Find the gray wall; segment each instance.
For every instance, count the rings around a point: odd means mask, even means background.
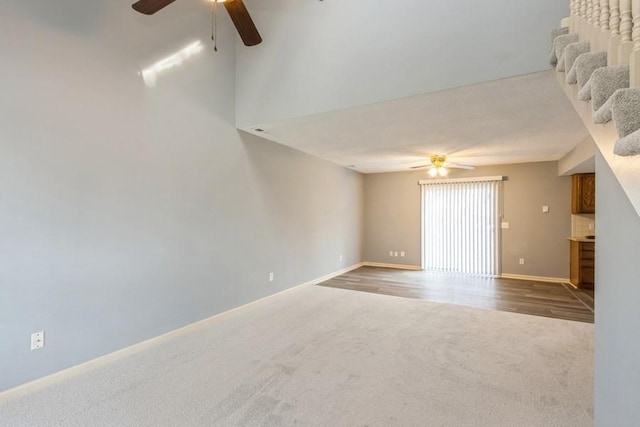
[[[332,2],[287,0],[244,0],[266,39],[259,49],[240,49],[238,53],[238,116],[240,128],[426,93],[549,69],[548,58],[549,34],[569,12],[569,1],[547,0],[526,1],[500,0],[470,0],[448,1],[404,0],[401,8],[392,0],[359,0],[341,1],[338,6]]]
[[[156,88],[145,87],[137,71],[199,37],[206,43],[209,18],[206,7],[199,12],[198,2],[176,2],[168,13],[148,18],[131,11],[128,3],[102,1],[41,3],[10,0],[0,3],[0,51],[3,57],[0,97],[0,390],[46,375],[360,262],[363,212],[363,179],[359,174],[284,147],[237,132],[234,126],[234,29],[223,19],[218,54],[208,44],[205,51],[159,78]],[[32,352],[29,348],[30,333],[45,330],[46,348]],[[275,272],[275,282],[268,283],[268,272]]]
[[[502,175],[508,177],[504,184],[504,220],[510,222],[510,228],[502,231],[502,255],[503,273],[565,278],[569,278],[569,245],[567,238],[571,232],[570,197],[571,186],[570,177],[558,177],[556,161],[524,164],[479,167],[474,170],[451,170],[450,178]],[[417,181],[426,178],[426,171],[415,171],[365,175],[365,261],[401,264],[420,265],[420,189]],[[389,250],[406,250],[406,258],[389,257]],[[550,206],[550,213],[542,213],[542,205]],[[525,258],[525,265],[518,265],[521,257]]]
[[[640,341],[639,337],[640,323],[640,266],[638,249],[640,240],[640,219],[599,151],[596,158],[597,211],[596,220],[597,240],[596,244],[595,335],[595,425],[629,427],[640,425],[640,406],[638,402],[640,394]]]
[[[396,173],[365,174],[365,210],[364,261],[420,266],[421,262],[420,217],[420,187],[416,184],[422,174],[415,172],[400,172]],[[389,257],[389,251],[405,251],[405,257]]]

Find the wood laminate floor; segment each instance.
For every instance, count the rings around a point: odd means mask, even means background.
[[[463,275],[423,271],[412,271],[373,267],[362,267],[319,284],[323,286],[433,301],[464,305],[476,307],[592,323],[594,322],[594,299],[589,294],[575,289],[567,284],[498,278],[487,278]]]

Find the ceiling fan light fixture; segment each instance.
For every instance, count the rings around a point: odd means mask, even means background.
[[[448,176],[449,168],[455,168],[471,170],[475,168],[474,166],[464,164],[456,163],[449,162],[446,155],[430,155],[430,164],[424,165],[411,166],[409,169],[422,169],[426,168],[427,172],[430,177],[435,178],[439,176],[442,177]]]

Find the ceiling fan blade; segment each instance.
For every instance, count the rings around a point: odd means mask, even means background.
[[[413,166],[409,168],[412,169],[418,169],[427,168],[431,168],[434,166],[432,165],[420,165],[418,166]]]
[[[444,166],[448,168],[454,168],[471,170],[475,169],[475,166],[450,162],[446,162]]]
[[[262,42],[262,39],[251,17],[242,0],[234,0],[232,1],[226,1],[223,3],[231,18],[243,42],[247,46],[253,46]]]
[[[152,15],[163,8],[174,2],[176,0],[140,0],[132,5],[132,8],[138,12],[148,15]]]

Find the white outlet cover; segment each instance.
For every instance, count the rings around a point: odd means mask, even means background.
[[[39,349],[44,347],[44,331],[40,331],[31,334],[31,350],[34,350]]]
[[[501,223],[501,228],[504,229],[509,229],[510,225],[509,222],[504,221],[502,222]]]
[[[405,256],[405,252],[403,251],[401,251],[400,254],[401,257],[404,257]]]
[[[546,206],[546,205],[542,207],[542,212],[544,213],[548,213],[549,211],[549,206]]]
[[[397,257],[398,256],[398,252],[396,250],[394,253],[394,257]]]
[[[393,251],[389,251],[389,256],[393,256]]]

